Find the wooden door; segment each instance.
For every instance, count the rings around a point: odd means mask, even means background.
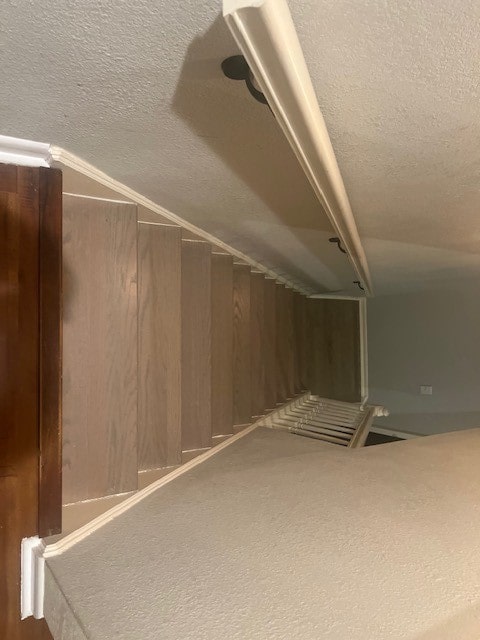
[[[361,398],[360,320],[359,309],[359,302],[355,300],[316,299],[308,301],[308,313],[310,348],[308,363],[308,381],[311,392],[322,397],[349,402],[359,402]]]
[[[44,168],[17,167],[12,165],[0,165],[0,603],[0,637],[10,640],[46,640],[50,635],[45,622],[29,618],[20,622],[20,546],[22,538],[36,535],[47,536],[61,530],[60,353],[61,267],[61,172]]]

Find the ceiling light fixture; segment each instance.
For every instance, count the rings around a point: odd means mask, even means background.
[[[252,72],[260,89],[296,155],[336,233],[341,240],[367,294],[372,295],[371,280],[367,261],[326,126],[322,116],[286,0],[223,0],[223,14],[226,22],[244,56],[248,67]]]

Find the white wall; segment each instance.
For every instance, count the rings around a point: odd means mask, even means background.
[[[422,434],[437,433],[480,426],[480,284],[463,281],[454,288],[381,296],[368,300],[368,323],[370,402],[381,404],[390,409],[389,418],[376,418],[375,425]],[[419,385],[433,385],[433,396],[420,395]]]

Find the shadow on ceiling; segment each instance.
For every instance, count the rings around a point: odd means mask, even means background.
[[[301,244],[314,260],[323,262],[333,273],[338,272],[338,257],[328,240],[332,233],[332,227],[289,145],[268,107],[255,101],[249,93],[244,83],[227,79],[223,74],[220,66],[223,59],[238,52],[236,45],[231,38],[222,17],[218,16],[207,32],[193,40],[188,49],[182,67],[172,103],[172,109],[249,188],[261,199],[276,218],[278,224],[286,225],[297,242]],[[255,212],[246,212],[246,216],[255,224]],[[232,42],[228,55],[221,55],[229,46],[226,34]],[[325,244],[325,251],[319,255],[319,240]],[[291,264],[298,273],[300,267],[292,260]],[[287,256],[278,254],[284,264]],[[311,281],[311,276],[305,274],[305,281]]]

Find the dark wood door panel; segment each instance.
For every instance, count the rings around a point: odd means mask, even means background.
[[[357,402],[361,399],[359,305],[358,301],[347,300],[318,299],[308,301],[308,314],[309,332],[311,343],[308,371],[309,384],[311,392],[320,396],[342,401]]]
[[[20,620],[20,545],[22,538],[45,532],[58,532],[61,518],[59,460],[60,428],[58,396],[60,376],[59,345],[60,336],[59,317],[61,289],[59,277],[60,243],[58,225],[61,208],[61,174],[56,170],[0,165],[0,563],[0,637],[10,640],[45,640],[50,637],[45,622],[32,619]],[[48,380],[51,388],[45,389]]]

